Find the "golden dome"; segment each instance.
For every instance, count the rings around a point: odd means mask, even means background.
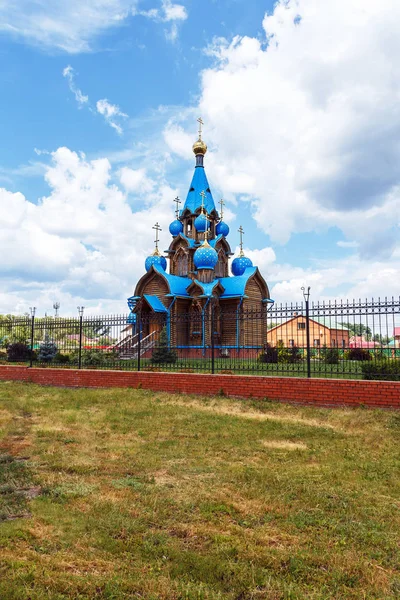
[[[193,151],[195,155],[201,154],[204,155],[207,151],[207,146],[204,141],[200,138],[193,144]]]

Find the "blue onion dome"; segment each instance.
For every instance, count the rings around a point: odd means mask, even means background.
[[[182,222],[178,219],[177,219],[170,223],[169,230],[172,236],[174,237],[180,234],[183,230],[183,226]]]
[[[252,267],[253,265],[252,261],[247,257],[243,256],[239,256],[234,259],[231,266],[231,269],[234,276],[238,276],[243,275],[243,274],[247,268]]]
[[[227,237],[229,233],[229,226],[223,221],[221,221],[217,224],[216,229],[216,235],[222,235],[225,237]]]
[[[198,248],[194,254],[194,264],[197,269],[214,269],[218,261],[218,255],[216,251],[207,243],[209,242],[204,242],[201,247]]]
[[[145,268],[148,272],[153,265],[161,267],[165,271],[167,267],[167,262],[165,257],[158,254],[154,254],[152,255],[147,257],[145,263]]]
[[[195,219],[194,224],[197,232],[204,232],[210,227],[210,223],[205,214],[203,213],[202,213]]]

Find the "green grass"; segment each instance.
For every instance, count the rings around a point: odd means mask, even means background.
[[[399,542],[400,520],[399,444],[400,416],[394,412],[297,408],[265,401],[243,402],[224,398],[206,399],[134,390],[75,390],[46,388],[25,384],[0,383],[0,600],[125,599],[167,600],[334,599],[400,599]],[[30,490],[40,487],[41,494],[30,499]]]

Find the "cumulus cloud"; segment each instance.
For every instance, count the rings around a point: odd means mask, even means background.
[[[97,101],[96,106],[98,113],[102,115],[107,123],[113,128],[114,128],[120,136],[123,132],[122,126],[118,122],[123,118],[127,118],[128,115],[122,112],[118,106],[113,104],[109,103],[107,99],[102,99]]]
[[[111,182],[112,174],[111,165],[107,159],[87,160],[84,154],[79,154],[66,148],[59,148],[53,155],[45,177],[51,193],[35,204],[26,199],[22,194],[0,189],[0,252],[9,258],[0,265],[0,271],[3,283],[0,312],[17,311],[24,312],[33,303],[43,310],[51,308],[50,298],[58,298],[62,303],[64,312],[74,312],[78,301],[96,311],[125,311],[125,300],[143,272],[144,259],[152,250],[152,225],[164,214],[172,213],[171,200],[178,192],[159,180],[156,191],[149,191],[145,204],[139,203],[139,210],[132,210],[125,193]],[[167,246],[169,238],[166,226],[161,235],[161,244]],[[132,173],[124,172],[128,180]],[[149,180],[144,173],[142,179]]]
[[[263,21],[264,38],[237,37],[230,41],[218,39],[206,50],[214,59],[214,65],[203,72],[201,97],[198,109],[206,124],[207,141],[213,147],[215,168],[212,174],[214,184],[230,194],[249,198],[256,221],[274,243],[286,243],[293,233],[315,230],[321,232],[333,226],[339,227],[348,240],[360,243],[360,253],[389,258],[395,250],[399,234],[400,210],[399,142],[400,122],[400,65],[392,58],[400,52],[398,26],[400,19],[400,4],[394,0],[383,0],[378,4],[373,0],[338,0],[333,3],[322,3],[318,0],[280,0]],[[183,132],[175,124],[175,135],[166,138],[172,150],[179,154]]]
[[[135,169],[135,170],[128,167],[122,167],[119,173],[120,181],[126,191],[131,192],[135,192],[141,194],[147,193],[154,189],[154,181],[147,177],[145,168]]]
[[[63,77],[67,78],[69,89],[73,93],[78,104],[78,108],[81,108],[90,101],[88,96],[83,94],[81,90],[75,85],[74,69],[69,65],[63,69]]]

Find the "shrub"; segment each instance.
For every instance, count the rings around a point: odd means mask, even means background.
[[[16,342],[9,345],[7,349],[7,360],[11,362],[25,361],[30,360],[31,356],[31,351],[27,344],[20,342]]]
[[[372,360],[372,357],[370,353],[367,349],[361,348],[351,348],[345,352],[344,358],[347,360],[362,361],[368,361]]]
[[[369,362],[365,362],[361,367],[363,375],[363,379],[368,380],[383,380],[400,381],[400,359],[386,359]]]
[[[302,360],[302,355],[300,350],[297,346],[285,347],[283,342],[279,342],[277,347],[278,355],[278,362],[283,363],[293,363],[298,362]]]
[[[51,362],[57,354],[57,347],[55,343],[51,340],[48,334],[46,334],[44,341],[40,344],[38,356],[38,360],[41,362]]]
[[[336,348],[324,348],[321,354],[321,356],[326,364],[338,364],[339,362],[339,350]]]
[[[0,352],[0,361],[3,360],[7,360],[7,352],[1,351]]]
[[[272,347],[271,345],[267,343],[264,349],[258,356],[257,361],[263,363],[277,363],[278,361],[278,350],[276,347]]]
[[[70,356],[67,354],[63,354],[59,352],[57,352],[53,360],[55,363],[64,364],[69,362],[70,360]]]
[[[104,365],[105,359],[102,354],[102,353],[96,350],[84,350],[81,355],[82,365],[85,366],[95,366],[93,367]]]
[[[161,331],[158,345],[153,351],[151,361],[154,364],[164,364],[175,363],[177,359],[176,353],[169,348],[167,332],[165,326]]]

